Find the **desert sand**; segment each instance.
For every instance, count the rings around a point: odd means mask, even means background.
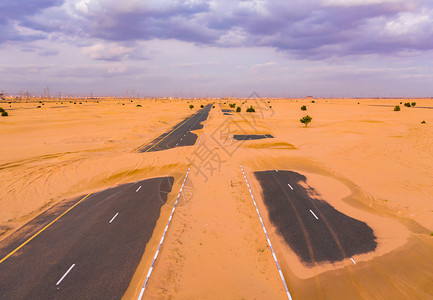
[[[433,126],[433,99],[409,99],[417,103],[415,108],[402,107],[401,111],[393,111],[393,106],[408,99],[313,99],[262,99],[175,100],[133,99],[112,100],[76,103],[54,101],[1,104],[9,113],[9,117],[0,117],[0,239],[4,239],[37,215],[60,201],[123,183],[164,175],[174,176],[176,182],[150,243],[125,295],[127,299],[137,297],[183,179],[189,167],[190,174],[145,294],[146,299],[222,299],[285,299],[284,289],[240,168],[244,168],[292,296],[296,299],[333,298],[433,298],[433,287],[430,282],[433,272],[433,185]],[[350,260],[308,267],[303,264],[278,234],[269,221],[259,185],[252,172],[272,169],[291,170],[305,175],[309,186],[313,187],[321,198],[345,214],[367,223],[374,230],[378,245],[376,251],[353,257],[355,265]],[[195,132],[202,138],[199,146],[175,148],[160,152],[136,153],[136,149],[166,131],[205,104],[215,102],[204,129]],[[250,141],[234,141],[232,135],[245,134],[273,134],[274,139]],[[224,116],[220,108],[227,109],[230,101],[242,106],[242,112]],[[298,120],[307,114],[313,117],[306,129]],[[251,105],[256,108],[256,113],[246,113],[245,108]],[[299,110],[302,105],[307,105],[307,111]],[[196,107],[191,110],[187,107],[192,103]]]

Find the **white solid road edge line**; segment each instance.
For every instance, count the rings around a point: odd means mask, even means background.
[[[310,211],[317,220],[318,220],[318,218],[310,208]]]
[[[262,218],[255,200],[251,190],[242,165],[240,167],[242,171],[244,178],[246,182],[252,199],[261,223],[262,227],[267,239],[268,244],[270,248],[275,262],[285,289],[288,299],[292,300],[292,298],[287,286],[285,279],[276,256],[270,240],[264,224]]]
[[[141,185],[137,188],[136,192],[138,192],[141,188],[142,186]]]
[[[59,285],[62,281],[72,269],[75,265],[76,264],[72,264],[71,266],[66,272],[60,279],[56,284],[57,285]]]
[[[151,265],[148,272],[140,293],[137,300],[141,300],[146,287],[153,269],[161,247],[168,229],[169,225],[171,221],[178,202],[183,188],[189,173],[190,169],[190,167],[187,172],[177,197],[165,229],[162,237],[159,244]]]
[[[116,213],[114,216],[109,222],[111,224],[113,220],[117,217],[119,213]]]

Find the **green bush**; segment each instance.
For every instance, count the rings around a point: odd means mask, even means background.
[[[190,106],[189,104],[189,108],[192,109],[195,107],[191,104]]]
[[[137,103],[136,107],[142,107],[142,105],[138,104]]]
[[[204,108],[204,105],[199,106],[202,108]]]
[[[236,112],[241,112],[241,107],[238,106],[236,109]]]
[[[236,103],[233,103],[229,104],[230,108],[235,108],[236,107]]]
[[[312,121],[312,117],[308,115],[305,116],[300,119],[300,122],[306,125],[305,126],[306,128],[311,121]]]
[[[301,108],[301,110],[306,111],[307,109],[307,108],[304,104]]]
[[[5,110],[4,109],[0,107],[0,112],[4,112]]]
[[[215,106],[211,107],[214,108],[215,108]]]
[[[416,102],[412,102],[411,105],[413,107],[417,106],[416,105]]]
[[[1,114],[3,116],[8,116],[8,113],[6,111],[2,111]]]
[[[314,99],[313,101],[312,99],[311,103],[315,103]]]
[[[397,105],[394,107],[394,111],[400,111],[400,107],[401,106]]]
[[[406,102],[405,104],[404,102],[404,106],[408,107],[412,107],[411,106],[409,102]]]
[[[246,109],[246,112],[255,112],[255,110],[252,106],[252,104],[250,107]]]
[[[422,124],[426,124],[426,121],[424,120],[420,123]]]

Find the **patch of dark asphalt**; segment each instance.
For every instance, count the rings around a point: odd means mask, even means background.
[[[364,222],[355,219],[340,212],[325,201],[312,196],[317,194],[312,187],[306,188],[306,177],[296,172],[279,170],[254,172],[255,176],[262,186],[264,202],[268,211],[270,220],[284,240],[297,255],[304,264],[311,266],[317,263],[336,262],[349,258],[354,255],[374,251],[377,246],[376,237],[372,229]]]

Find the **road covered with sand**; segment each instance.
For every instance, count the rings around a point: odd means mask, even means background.
[[[48,101],[41,103],[10,103],[8,118],[0,118],[0,134],[2,146],[0,150],[0,239],[4,240],[32,219],[63,200],[123,184],[160,176],[171,176],[175,179],[173,189],[161,211],[155,230],[126,293],[125,298],[138,297],[176,196],[187,170],[191,169],[174,216],[145,292],[145,298],[209,298],[283,299],[287,296],[241,170],[243,166],[292,297],[296,299],[313,298],[425,298],[433,295],[430,279],[433,274],[433,236],[433,187],[430,182],[433,177],[433,102],[429,99],[410,99],[418,105],[395,112],[392,108],[404,99],[313,99],[258,99],[179,100],[159,99],[124,99],[76,103]],[[310,196],[324,201],[342,214],[366,224],[373,231],[377,245],[374,249],[343,259],[306,263],[283,237],[269,215],[265,200],[265,191],[254,174],[271,170],[285,170],[305,176],[306,180],[296,183],[316,194]],[[140,154],[136,149],[165,132],[205,105],[215,102],[203,128],[195,131],[201,144]],[[234,135],[271,135],[265,139],[233,139]],[[240,113],[225,114],[229,103],[235,103],[242,108]],[[306,129],[298,120],[307,114],[313,117],[312,122]],[[251,105],[257,109],[255,113],[244,112]],[[303,105],[307,106],[306,112],[299,109]]]

